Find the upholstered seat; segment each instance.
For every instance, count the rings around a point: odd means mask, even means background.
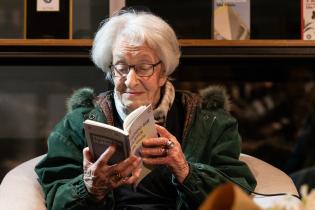
[[[0,188],[0,209],[7,210],[46,210],[45,206],[44,195],[40,185],[37,181],[37,176],[34,170],[35,165],[45,156],[43,155],[25,162],[13,169],[6,175],[2,181]],[[257,185],[255,192],[271,194],[269,193],[279,193],[298,194],[296,189],[290,177],[278,169],[263,161],[254,157],[248,155],[242,154],[240,160],[246,162],[257,179]],[[278,197],[268,197],[253,195],[253,198],[255,202],[262,206],[266,206],[269,201],[274,202]]]
[[[240,159],[241,160],[247,164],[254,175],[257,181],[257,185],[255,189],[255,192],[266,194],[270,194],[283,193],[298,195],[297,189],[296,188],[291,178],[286,174],[282,171],[275,167],[259,159],[249,155],[243,154],[241,154]]]
[[[35,165],[44,157],[44,155],[40,156],[25,162],[8,172],[2,181],[0,188],[0,209],[3,210],[46,210],[44,196],[44,194],[37,180],[37,175],[34,170]]]
[[[254,175],[257,181],[257,185],[254,191],[261,194],[281,194],[285,193],[288,195],[294,195],[298,196],[299,195],[295,186],[291,178],[286,174],[282,171],[275,167],[259,159],[249,155],[241,154],[240,159],[247,164]],[[267,196],[252,194],[254,202],[264,209],[271,207],[275,203],[284,197],[284,195],[272,196]],[[292,196],[292,202],[301,202],[298,198]]]

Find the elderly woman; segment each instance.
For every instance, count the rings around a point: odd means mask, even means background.
[[[240,152],[240,138],[238,133],[236,120],[230,116],[224,108],[225,100],[224,93],[217,90],[212,92],[204,99],[197,95],[187,92],[176,91],[168,78],[177,67],[180,55],[179,46],[174,32],[170,26],[160,18],[152,14],[141,12],[126,12],[108,19],[97,32],[93,45],[92,58],[95,64],[104,71],[114,84],[114,89],[106,92],[94,98],[92,89],[83,89],[76,92],[69,101],[69,112],[55,128],[48,140],[48,155],[35,168],[46,196],[46,204],[49,209],[149,209],[197,209],[206,196],[219,184],[229,181],[239,184],[242,188],[249,192],[254,189],[256,182],[247,166],[238,160]],[[152,104],[157,123],[156,127],[159,137],[144,140],[139,157],[132,155],[123,161],[111,166],[108,161],[115,152],[115,145],[109,146],[97,160],[93,160],[84,136],[83,121],[89,119],[121,127],[126,116],[138,106]],[[143,179],[135,190],[132,186],[139,178],[141,160],[145,164],[155,166],[152,172]],[[173,146],[165,153],[165,147],[171,141]],[[117,173],[122,176],[117,178]]]

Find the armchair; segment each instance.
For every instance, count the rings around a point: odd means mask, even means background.
[[[37,180],[37,176],[34,170],[35,165],[46,155],[42,155],[25,162],[8,172],[2,181],[0,188],[0,209],[13,210],[46,210],[44,196],[42,189]],[[255,192],[270,194],[271,193],[285,193],[299,195],[290,177],[280,170],[265,162],[257,158],[245,154],[241,154],[240,159],[248,165],[257,180],[257,185]],[[265,207],[276,200],[279,196],[268,197],[256,195],[252,195],[254,200],[259,205]]]

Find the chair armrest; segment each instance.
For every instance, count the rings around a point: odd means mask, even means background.
[[[257,181],[257,185],[255,189],[255,192],[268,194],[279,193],[286,193],[291,194],[298,195],[297,189],[296,188],[291,178],[285,173],[279,169],[271,165],[264,161],[249,155],[245,154],[241,154],[240,156],[240,160],[246,163],[255,177]]]
[[[46,210],[45,203],[44,194],[40,185],[37,180],[37,175],[34,170],[35,166],[45,155],[42,155],[30,160],[23,163],[19,165],[7,173],[2,182],[0,186],[0,209],[13,210]]]
[[[290,195],[299,195],[295,186],[292,180],[289,176],[279,169],[271,165],[264,161],[249,155],[245,154],[241,154],[239,159],[247,164],[251,171],[255,177],[257,182],[257,185],[254,191],[258,193],[269,194],[286,193]],[[259,206],[264,209],[271,208],[275,203],[282,202],[286,197],[285,195],[273,196],[265,196],[252,194],[253,201]],[[299,199],[293,196],[290,196],[290,200],[291,204],[296,203],[297,204],[301,202]]]

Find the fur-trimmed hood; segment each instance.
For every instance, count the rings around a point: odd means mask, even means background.
[[[217,109],[222,108],[226,110],[226,111],[230,111],[230,104],[229,97],[227,93],[225,88],[221,86],[210,86],[206,88],[199,91],[200,94],[202,98],[202,106],[207,109]],[[75,109],[79,107],[93,107],[95,106],[94,102],[96,96],[93,89],[91,88],[86,87],[76,90],[68,100],[67,102],[67,106],[68,112],[70,112]]]
[[[203,107],[207,109],[215,109],[222,108],[227,111],[230,111],[231,109],[231,105],[230,100],[225,88],[222,86],[215,85],[211,85],[206,88],[199,91],[199,93],[201,96],[203,100]]]
[[[96,96],[93,89],[88,87],[83,87],[85,88],[81,88],[75,91],[74,92],[67,101],[67,111],[70,112],[75,109],[81,107],[95,107],[94,100]]]

